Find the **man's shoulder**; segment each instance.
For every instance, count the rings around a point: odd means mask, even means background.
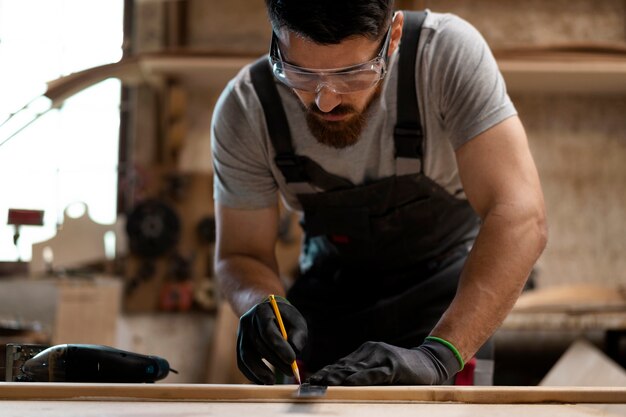
[[[244,99],[254,92],[250,76],[250,69],[254,62],[252,62],[243,66],[233,78],[228,82],[221,95],[226,99],[231,100],[240,100]]]
[[[227,121],[232,117],[240,117],[244,116],[249,117],[254,111],[254,109],[260,108],[260,104],[250,78],[250,69],[254,62],[243,66],[239,71],[227,84],[223,90],[216,104],[215,110],[219,115],[222,120]]]
[[[444,13],[432,12],[427,10],[427,16],[422,27],[428,31],[428,41],[435,44],[444,45],[449,43],[453,43],[457,44],[475,40],[476,36],[480,37],[478,30],[472,24],[456,14],[450,13]]]
[[[464,71],[475,67],[489,49],[487,43],[479,31],[468,21],[452,13],[439,13],[429,12],[424,23],[422,35],[423,58],[435,75],[445,69],[449,70],[455,68],[459,71]]]
[[[453,13],[447,13],[433,12],[427,9],[426,11],[427,15],[423,25],[423,27],[437,33],[448,31],[461,30],[466,29],[469,27],[473,27],[470,23],[463,18]]]

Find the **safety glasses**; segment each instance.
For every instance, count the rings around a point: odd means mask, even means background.
[[[325,87],[338,94],[346,94],[369,89],[385,77],[387,66],[387,53],[389,46],[391,29],[391,25],[387,32],[380,50],[375,58],[367,62],[347,67],[324,70],[307,69],[287,63],[282,58],[278,44],[278,39],[273,31],[272,36],[269,58],[273,73],[276,78],[288,87],[299,90],[316,93]]]

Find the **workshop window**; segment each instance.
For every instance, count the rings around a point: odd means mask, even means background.
[[[32,243],[48,239],[54,235],[58,224],[62,222],[64,209],[70,204],[78,201],[87,203],[92,220],[109,224],[116,220],[117,177],[121,83],[116,79],[108,79],[82,91],[66,100],[60,110],[51,110],[0,147],[0,261],[30,260]],[[46,82],[74,72],[100,65],[119,61],[122,56],[123,22],[123,0],[0,0],[0,124],[30,100],[46,91]],[[18,249],[13,244],[14,227],[7,224],[8,208],[45,210],[43,227],[21,227]],[[12,133],[5,124],[0,130],[0,144]],[[32,106],[46,106],[46,98],[42,98]]]

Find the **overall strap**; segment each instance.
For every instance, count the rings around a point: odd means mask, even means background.
[[[269,135],[276,154],[274,161],[284,177],[288,188],[295,194],[312,193],[317,191],[314,186],[324,190],[329,190],[354,186],[350,181],[328,173],[314,161],[307,157],[296,155],[293,146],[288,122],[275,82],[267,57],[263,57],[255,62],[250,69],[251,81],[262,106]]]
[[[404,22],[400,46],[397,94],[397,118],[394,130],[394,138],[396,153],[396,175],[402,175],[423,172],[423,135],[417,98],[415,78],[416,73],[417,51],[422,25],[426,17],[426,12],[404,11]]]

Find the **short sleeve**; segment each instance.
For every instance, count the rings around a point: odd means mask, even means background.
[[[432,91],[442,125],[455,149],[479,134],[509,117],[516,115],[516,111],[507,93],[505,83],[494,57],[486,42],[479,32],[469,23],[454,15],[446,15],[438,34],[430,46],[431,50],[430,80],[433,80]]]
[[[250,114],[262,112],[259,106],[256,110],[251,106],[244,105],[242,98],[249,101],[256,100],[254,92],[250,86],[242,89],[240,83],[234,80],[227,85],[218,100],[213,114],[211,126],[211,147],[214,171],[214,198],[217,203],[233,208],[248,209],[254,209],[272,206],[277,203],[277,185],[268,164],[268,150],[263,139],[261,126],[253,127],[250,118]]]

